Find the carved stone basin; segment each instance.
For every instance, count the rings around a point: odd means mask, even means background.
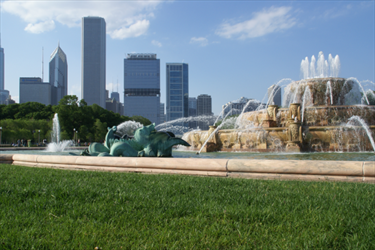
[[[290,83],[287,95],[293,92],[295,103],[290,103],[288,108],[279,108],[275,105],[269,105],[267,109],[263,110],[244,113],[239,119],[241,124],[246,124],[237,129],[227,129],[219,130],[210,138],[202,152],[223,151],[255,151],[259,152],[270,151],[326,151],[374,151],[369,136],[374,137],[375,131],[375,106],[369,105],[343,105],[358,97],[358,89],[352,81],[341,78],[319,78]],[[212,127],[207,131],[195,131],[184,134],[183,139],[193,146],[187,149],[199,151],[211,134],[215,131],[216,127]],[[368,126],[369,135],[362,126],[345,126],[352,116],[360,117]],[[307,99],[305,91],[310,91]],[[305,105],[301,111],[301,103]]]

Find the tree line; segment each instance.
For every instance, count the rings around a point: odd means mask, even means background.
[[[107,127],[115,126],[129,120],[133,120],[145,125],[152,124],[149,120],[140,116],[127,117],[107,110],[95,104],[89,106],[83,99],[79,101],[77,96],[73,95],[67,95],[59,101],[59,104],[54,106],[41,104],[36,102],[31,102],[20,104],[0,105],[0,127],[2,127],[2,143],[14,143],[19,139],[32,140],[36,142],[46,139],[50,142],[52,130],[52,121],[55,113],[58,114],[61,132],[61,140],[68,140],[74,138],[74,129],[78,132],[76,138],[83,142],[103,141],[107,131]]]

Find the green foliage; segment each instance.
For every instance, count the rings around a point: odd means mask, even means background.
[[[4,165],[0,165],[0,249],[93,249],[97,247],[104,249],[217,249],[375,249],[375,202],[373,198],[375,191],[375,185],[358,183],[284,181],[274,181],[170,175],[155,175],[59,170]]]
[[[82,142],[87,141],[103,141],[107,130],[107,126],[111,127],[122,123],[129,120],[133,120],[146,125],[152,124],[149,120],[141,116],[129,117],[120,115],[107,110],[95,104],[90,106],[83,100],[79,101],[77,96],[73,95],[67,95],[59,101],[59,105],[54,106],[48,105],[48,106],[35,102],[31,102],[20,104],[0,105],[0,124],[3,128],[3,132],[2,141],[10,143],[15,142],[19,139],[32,139],[37,142],[38,135],[34,132],[41,129],[40,140],[46,139],[50,140],[50,131],[52,128],[52,119],[55,113],[58,113],[62,135],[62,139],[72,139],[74,136],[74,129],[78,132],[77,136]]]

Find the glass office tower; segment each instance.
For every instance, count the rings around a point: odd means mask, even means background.
[[[67,76],[68,70],[67,59],[66,55],[60,47],[59,45],[51,55],[49,65],[49,81],[52,86],[51,89],[52,93],[51,94],[51,105],[58,105],[58,103],[63,97],[67,95]]]
[[[166,63],[166,86],[167,96],[166,105],[167,121],[169,121],[189,116],[189,79],[188,64],[184,63]]]
[[[86,101],[88,105],[96,104],[104,108],[106,107],[106,35],[106,24],[104,19],[100,17],[84,17],[82,20],[82,77],[81,88],[82,98]]]
[[[4,90],[4,50],[5,49],[1,48],[1,44],[0,47],[0,90]]]
[[[124,114],[127,116],[141,116],[146,118],[157,125],[160,123],[160,59],[157,59],[157,54],[137,53],[130,53],[124,60]]]

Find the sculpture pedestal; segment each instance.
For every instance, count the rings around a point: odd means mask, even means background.
[[[203,148],[201,152],[214,152],[218,151],[218,145],[215,143],[211,142],[207,142],[207,143],[204,148]]]
[[[262,127],[268,128],[271,127],[277,127],[277,125],[276,121],[272,120],[263,120],[262,125]]]
[[[288,141],[286,147],[286,152],[301,152],[301,148],[300,143],[299,141]]]

